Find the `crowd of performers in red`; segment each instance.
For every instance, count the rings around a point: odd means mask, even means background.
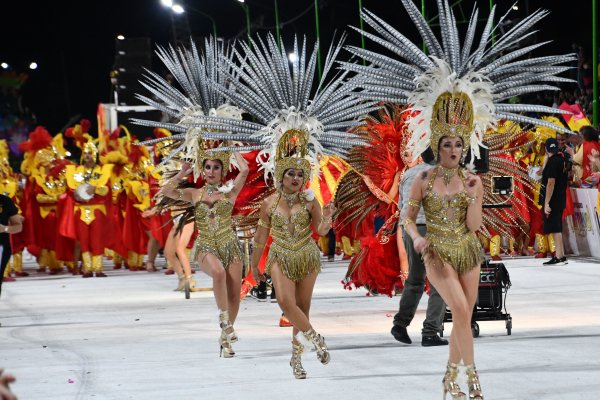
[[[20,173],[13,172],[8,161],[8,147],[2,143],[1,191],[13,200],[25,218],[23,232],[11,236],[13,257],[4,275],[5,282],[29,274],[22,268],[22,254],[25,249],[37,258],[38,272],[57,274],[66,271],[86,277],[104,277],[104,258],[111,258],[115,269],[156,271],[155,260],[160,249],[165,249],[169,273],[189,274],[190,264],[186,252],[193,243],[193,226],[187,227],[182,234],[175,235],[173,220],[177,213],[154,213],[155,202],[164,170],[154,168],[160,159],[168,154],[168,142],[157,143],[153,148],[135,145],[136,139],[123,127],[94,139],[89,135],[90,123],[83,119],[80,124],[52,137],[43,127],[37,127],[20,147],[25,154]],[[399,106],[389,106],[356,130],[372,144],[368,153],[362,148],[351,154],[347,162],[335,157],[325,156],[320,159],[321,176],[310,183],[322,205],[335,199],[338,210],[334,225],[337,253],[350,260],[348,271],[342,282],[345,288],[365,287],[369,294],[392,295],[401,290],[408,271],[405,250],[396,232],[398,217],[398,187],[406,167],[406,113]],[[485,229],[480,232],[480,237],[491,257],[498,260],[503,254],[545,256],[553,251],[551,236],[542,233],[540,207],[537,203],[540,185],[536,175],[544,161],[544,141],[558,133],[542,126],[525,132],[515,123],[499,125],[497,132],[489,132],[486,139],[490,147],[490,171],[482,175],[486,190],[486,204],[509,203],[511,208],[485,209]],[[270,191],[254,161],[257,151],[243,154],[252,170],[233,214],[245,217],[255,209],[251,206]],[[492,177],[497,175],[513,177],[514,191],[512,197],[491,193]],[[70,161],[64,140],[72,140],[81,150],[80,164]],[[255,283],[249,273],[242,288],[244,295]],[[325,256],[328,247],[327,238],[315,236]],[[158,138],[170,135],[165,129],[155,129]],[[241,228],[240,237],[250,237],[251,233]],[[199,187],[203,183],[190,181],[188,185]],[[572,212],[572,206],[567,205],[565,216]],[[551,123],[561,124],[555,117]]]

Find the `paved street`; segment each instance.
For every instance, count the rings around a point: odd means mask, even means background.
[[[13,389],[20,399],[212,399],[250,400],[273,399],[439,399],[447,354],[447,347],[420,347],[420,330],[426,303],[424,296],[414,322],[409,328],[414,343],[410,346],[397,343],[389,333],[400,297],[366,296],[364,289],[345,291],[340,283],[346,271],[347,262],[326,263],[316,286],[311,316],[315,329],[325,336],[331,351],[332,362],[326,366],[319,364],[313,351],[302,357],[309,377],[304,381],[295,381],[289,366],[291,328],[278,327],[280,312],[276,304],[259,302],[249,297],[244,300],[236,326],[240,339],[235,346],[236,358],[219,359],[217,310],[211,292],[193,293],[190,301],[175,291],[176,278],[162,273],[114,271],[107,267],[109,277],[85,279],[68,275],[49,276],[36,273],[34,264],[26,265],[31,277],[4,284],[0,309],[0,366],[18,377]],[[600,399],[600,264],[598,260],[572,259],[567,266],[542,267],[539,259],[523,258],[506,261],[513,285],[508,292],[507,307],[513,318],[512,335],[508,336],[503,321],[480,322],[480,337],[476,339],[476,359],[486,400],[545,399]],[[196,273],[199,286],[211,286],[206,275]]]

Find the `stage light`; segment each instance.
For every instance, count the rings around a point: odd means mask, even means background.
[[[125,36],[123,35],[117,35],[116,39],[117,38],[119,40],[124,40],[125,38]]]
[[[3,69],[7,69],[9,68],[9,64],[8,64],[5,62],[1,63],[0,65]]]
[[[243,3],[245,3],[245,0],[238,0],[238,2]]]
[[[173,7],[173,1],[171,0],[161,0],[161,4],[166,7],[170,8]]]
[[[512,6],[512,9],[516,11],[519,9],[518,5],[516,4]]]
[[[35,62],[31,62],[29,66],[30,69],[33,70],[37,69],[38,68],[38,64]]]
[[[184,8],[182,6],[178,4],[174,4],[172,7],[172,11],[177,14],[181,14],[185,12]]]
[[[297,54],[292,52],[293,53],[288,53],[288,58],[290,62],[294,62],[298,60]]]

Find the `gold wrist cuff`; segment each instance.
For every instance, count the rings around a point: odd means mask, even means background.
[[[258,222],[258,226],[260,226],[264,228],[269,229],[271,228],[271,226],[269,222],[265,221],[261,218]]]
[[[406,218],[402,221],[402,225],[406,228],[406,227],[411,224],[415,224],[416,226],[415,221],[411,220],[413,219]]]

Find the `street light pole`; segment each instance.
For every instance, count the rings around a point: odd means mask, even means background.
[[[249,8],[245,3],[244,5],[244,0],[238,0],[238,1],[240,5],[243,9],[246,15],[246,19],[247,37],[248,44],[250,47],[251,43],[251,28],[250,17]]]
[[[592,0],[592,29],[593,59],[592,63],[593,75],[593,100],[592,104],[593,112],[593,123],[594,127],[598,128],[598,62],[598,55],[597,32],[597,0]]]
[[[319,80],[321,80],[322,76],[322,71],[321,50],[320,36],[319,29],[319,21],[318,0],[315,0],[315,8],[316,30],[316,34],[317,40],[319,44],[317,51],[317,55]]]
[[[212,25],[213,34],[216,40],[218,37],[217,32],[217,28],[215,20],[208,14],[201,11],[195,8],[188,6],[186,6],[186,8],[207,18],[211,21]]]
[[[276,29],[276,36],[278,47],[281,48],[280,29],[279,15],[278,4],[278,0],[274,0],[275,21]]]

